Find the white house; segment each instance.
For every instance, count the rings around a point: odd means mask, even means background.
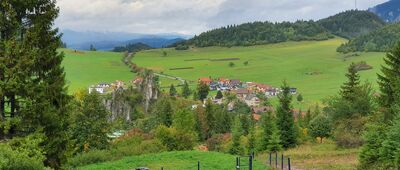
[[[104,94],[105,92],[105,88],[103,87],[97,86],[93,86],[89,88],[89,93],[92,93],[94,91],[99,92],[97,93]]]

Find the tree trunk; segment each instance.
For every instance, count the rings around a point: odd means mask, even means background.
[[[323,138],[324,137],[320,137],[320,142],[322,145]]]
[[[3,121],[5,120],[5,100],[4,96],[1,96],[0,99],[0,120]]]

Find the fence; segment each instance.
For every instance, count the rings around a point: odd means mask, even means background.
[[[285,158],[283,154],[279,155],[276,151],[275,153],[269,153],[269,163],[270,167],[272,167],[276,169],[280,169],[283,170],[288,169],[286,170],[291,170],[291,162],[290,157]]]
[[[279,169],[284,170],[291,170],[291,161],[290,157],[285,158],[283,154],[279,155],[276,151],[275,153],[269,153],[269,158],[268,162],[271,168]],[[242,156],[236,157],[236,170],[253,170],[254,153],[250,154],[252,155],[244,156]],[[201,164],[199,160],[197,163],[197,170],[201,170]],[[148,168],[136,168],[136,170],[148,170]],[[163,166],[162,168],[161,166],[161,170],[164,170]]]

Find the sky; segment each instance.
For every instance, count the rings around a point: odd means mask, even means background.
[[[68,29],[78,31],[117,32],[142,33],[150,34],[167,33],[177,33],[189,35],[197,35],[205,31],[223,26],[248,22],[259,21],[271,21],[276,22],[285,21],[308,20],[312,19],[316,20],[330,16],[343,11],[355,8],[355,0],[57,0],[57,4],[60,8],[60,15],[56,22],[56,26],[63,30]],[[388,1],[386,0],[357,0],[357,9],[367,9],[376,5]]]

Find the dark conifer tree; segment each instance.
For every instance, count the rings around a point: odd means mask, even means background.
[[[341,91],[340,93],[343,99],[350,101],[354,101],[357,96],[355,96],[355,95],[360,87],[360,77],[357,70],[356,65],[357,64],[353,63],[349,66],[348,71],[346,74],[347,79],[348,77],[348,81],[344,83],[341,87]]]
[[[278,99],[279,97],[279,105],[277,109],[277,125],[280,132],[281,137],[282,145],[285,148],[293,147],[297,144],[296,139],[297,141],[297,134],[294,121],[291,103],[292,99],[292,97],[290,93],[290,88],[287,84],[285,80],[281,88],[283,91],[279,94]]]
[[[176,96],[177,95],[177,91],[174,85],[172,83],[169,90],[169,95],[172,96]]]
[[[181,96],[185,98],[187,98],[191,95],[191,91],[187,82],[185,81],[182,87]]]
[[[379,100],[380,104],[385,110],[385,120],[389,121],[394,118],[394,107],[400,103],[399,99],[400,81],[400,42],[395,48],[388,53],[384,59],[386,65],[381,68],[382,74],[378,74],[378,82],[380,86],[381,95]]]
[[[61,64],[64,55],[56,51],[61,45],[60,36],[57,29],[53,28],[54,21],[58,15],[59,10],[56,6],[56,2],[52,0],[30,1],[18,1],[2,0],[0,4],[0,93],[0,111],[1,115],[5,116],[5,102],[10,103],[10,119],[21,119],[20,124],[13,124],[8,136],[12,137],[17,134],[22,136],[27,135],[40,129],[45,134],[46,138],[42,144],[46,153],[46,164],[55,168],[59,167],[61,162],[65,160],[65,154],[68,136],[66,132],[67,126],[68,109],[67,105],[70,99],[65,86],[65,75],[64,70]]]

